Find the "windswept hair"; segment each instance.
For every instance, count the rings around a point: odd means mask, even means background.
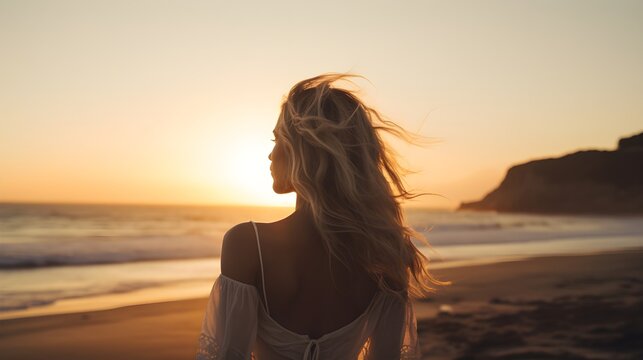
[[[409,141],[412,137],[403,128],[384,118],[375,110],[367,106],[352,91],[332,86],[338,80],[345,80],[356,75],[338,74],[325,74],[298,82],[290,91],[283,103],[276,129],[277,140],[283,142],[287,156],[289,181],[298,195],[312,213],[316,224],[322,235],[324,246],[328,253],[349,269],[361,268],[365,270],[381,290],[406,298],[424,296],[433,291],[432,285],[446,284],[433,278],[428,271],[428,260],[412,242],[413,238],[425,241],[424,237],[406,225],[400,201],[417,196],[406,190],[401,175],[401,169],[380,133],[387,132]]]

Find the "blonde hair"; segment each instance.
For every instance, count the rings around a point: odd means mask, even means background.
[[[435,289],[430,285],[446,284],[433,278],[428,271],[428,260],[412,242],[413,238],[427,241],[406,224],[400,201],[417,196],[407,191],[401,176],[401,170],[389,148],[381,138],[380,132],[384,131],[408,140],[410,134],[394,123],[385,119],[375,110],[365,105],[352,91],[331,86],[334,82],[356,75],[340,74],[325,74],[301,81],[292,88],[283,103],[275,131],[278,140],[284,144],[288,165],[288,179],[294,190],[312,213],[315,222],[322,235],[324,246],[328,253],[349,269],[358,266],[369,274],[381,290],[403,297],[427,295]]]

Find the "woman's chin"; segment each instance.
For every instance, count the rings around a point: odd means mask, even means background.
[[[273,182],[273,187],[272,185],[273,191],[277,194],[286,194],[294,191],[295,190],[290,187],[282,186],[281,184]]]
[[[277,194],[283,194],[283,192],[280,186],[277,185],[279,184],[273,183],[273,187],[272,185],[273,191]]]

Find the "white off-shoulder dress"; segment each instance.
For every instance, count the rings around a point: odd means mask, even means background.
[[[211,359],[248,359],[267,360],[296,359],[311,360],[342,359],[420,359],[420,351],[417,336],[416,321],[411,302],[401,300],[390,294],[378,291],[365,311],[350,323],[340,328],[315,339],[286,329],[271,317],[266,297],[263,265],[257,228],[253,221],[259,252],[265,303],[261,301],[257,288],[251,285],[237,281],[222,274],[217,278],[211,291],[202,325],[196,359],[200,360]]]

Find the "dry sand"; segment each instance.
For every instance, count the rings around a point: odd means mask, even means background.
[[[643,249],[590,255],[542,257],[518,261],[435,270],[438,278],[454,281],[452,286],[440,289],[431,299],[416,302],[421,345],[425,359],[643,359]],[[0,359],[193,359],[200,325],[207,299],[196,299],[125,307],[111,310],[7,320],[0,321]]]
[[[454,281],[454,286],[441,289],[435,297],[417,304],[421,342],[424,358],[435,359],[643,359],[643,250],[594,255],[533,258],[525,261],[500,263],[488,266],[464,267],[436,272],[440,277]]]

